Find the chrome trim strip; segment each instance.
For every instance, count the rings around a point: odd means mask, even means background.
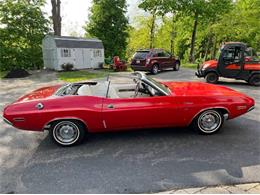
[[[55,118],[45,123],[42,129],[43,131],[45,127],[48,128],[49,127],[49,123],[59,120],[78,120],[82,122],[86,127],[87,130],[88,128],[88,127],[86,123],[86,121],[85,123],[82,119],[74,117],[63,117],[59,118]]]

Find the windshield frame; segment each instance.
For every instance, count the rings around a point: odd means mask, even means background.
[[[140,79],[145,82],[150,85],[150,86],[154,88],[160,92],[164,95],[167,96],[171,95],[171,93],[170,89],[166,86],[150,77],[145,76],[142,78]]]

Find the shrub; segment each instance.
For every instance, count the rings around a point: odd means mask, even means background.
[[[71,71],[73,69],[74,65],[71,63],[65,63],[61,65],[61,68],[65,71]]]

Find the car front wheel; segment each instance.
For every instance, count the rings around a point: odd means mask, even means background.
[[[224,119],[223,114],[220,112],[216,110],[207,110],[198,115],[194,120],[192,125],[194,129],[198,132],[202,134],[213,134],[220,130],[221,126],[223,125]]]
[[[207,83],[211,83],[214,84],[218,82],[219,78],[219,77],[216,73],[212,72],[211,72],[207,74],[205,78]]]
[[[51,135],[54,141],[58,144],[62,146],[70,146],[78,144],[84,139],[86,132],[85,127],[81,122],[74,120],[63,120],[61,121],[55,122],[55,123],[51,125]]]
[[[256,86],[260,86],[260,74],[255,74],[252,76],[251,77],[249,80],[249,84],[252,85]]]

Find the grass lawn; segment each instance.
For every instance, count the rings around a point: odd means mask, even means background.
[[[4,78],[2,77],[6,76],[7,72],[8,71],[0,71],[0,78]]]
[[[197,69],[197,64],[187,63],[185,63],[180,66],[182,67],[194,69]]]
[[[103,69],[101,70],[90,71],[86,70],[75,71],[63,72],[59,72],[57,75],[59,79],[68,82],[75,82],[85,80],[93,79],[98,78],[105,77],[110,73],[114,73],[114,71],[112,70],[107,69]],[[128,69],[127,72],[131,72],[133,70]]]

